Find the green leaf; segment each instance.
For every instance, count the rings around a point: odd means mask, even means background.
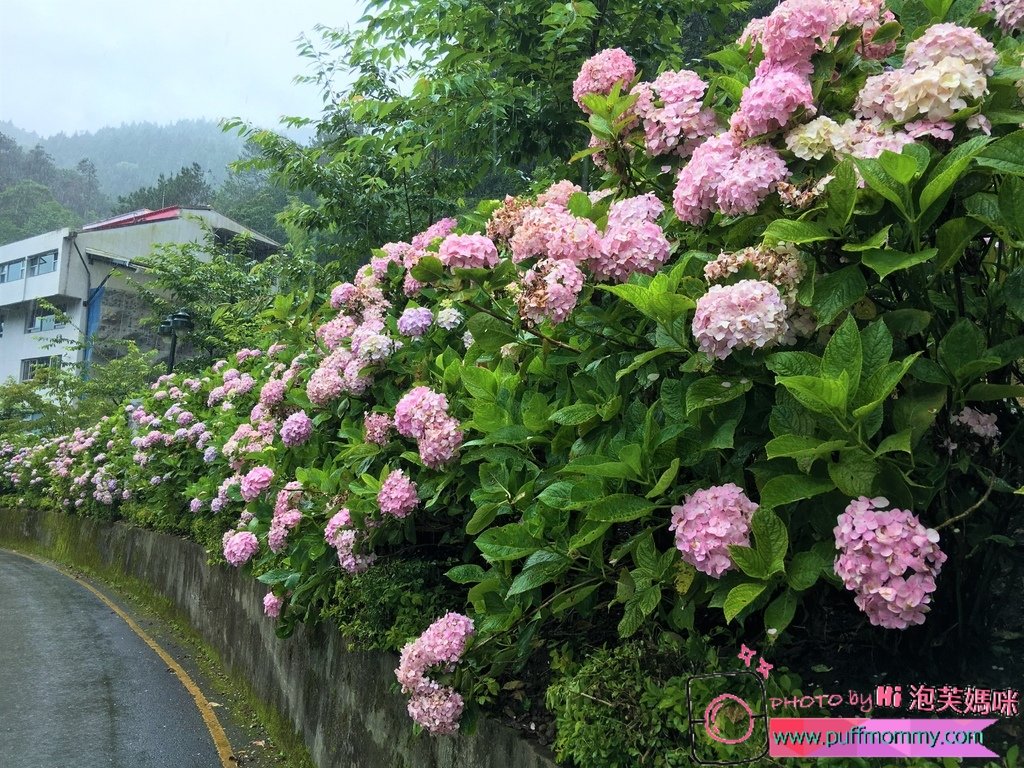
[[[576,404],[561,409],[552,414],[549,418],[549,420],[562,425],[576,426],[585,423],[598,415],[596,407],[589,404]]]
[[[880,159],[858,158],[854,160],[862,177],[869,187],[883,197],[893,203],[906,219],[911,220],[915,218],[911,210],[910,191],[906,182],[901,182],[890,174],[882,165]],[[917,167],[916,162],[909,157],[904,160],[892,162],[892,167],[905,175],[909,169],[911,178]],[[884,151],[881,156],[900,157],[888,151]]]
[[[479,565],[471,564],[463,564],[455,567],[447,571],[445,575],[452,581],[459,584],[476,583],[483,581],[487,576],[486,572]]]
[[[763,235],[763,241],[768,245],[774,245],[781,243],[801,244],[818,241],[834,239],[834,235],[824,226],[811,222],[788,219],[777,219],[767,226]]]
[[[815,285],[812,305],[818,317],[819,325],[828,325],[843,311],[864,297],[868,287],[858,265],[851,265],[820,278]]]
[[[781,376],[818,376],[821,372],[821,359],[815,355],[807,352],[778,352],[768,356],[766,360],[767,367],[773,372]]]
[[[648,499],[654,499],[662,495],[671,485],[677,476],[680,463],[680,458],[674,458],[667,469],[664,471],[657,482],[645,496]]]
[[[423,283],[429,283],[434,282],[440,279],[444,276],[444,266],[440,259],[432,255],[428,254],[421,257],[411,271],[413,278]]]
[[[751,526],[757,551],[768,567],[768,576],[784,570],[784,560],[788,550],[788,533],[784,523],[772,510],[758,507],[753,516]]]
[[[515,596],[539,587],[552,581],[567,571],[572,561],[563,555],[552,552],[539,552],[536,554],[545,556],[537,561],[529,564],[514,579],[507,593],[507,597]]]
[[[545,543],[529,534],[524,526],[518,523],[512,523],[501,527],[489,529],[476,538],[474,542],[488,562],[498,562],[514,560],[526,557],[543,547]]]
[[[618,630],[620,638],[627,638],[636,632],[649,614],[653,612],[661,600],[661,589],[659,585],[652,585],[638,591],[627,600],[623,617],[618,626]]]
[[[725,600],[723,608],[726,621],[730,622],[763,593],[766,587],[764,583],[744,583],[733,587],[729,592]]]
[[[589,196],[584,192],[576,192],[569,196],[567,204],[568,210],[575,216],[581,218],[588,218],[592,209],[592,205]]]
[[[506,322],[482,312],[478,312],[468,319],[467,326],[473,337],[474,345],[485,352],[497,352],[502,346],[517,341],[516,334]]]
[[[798,601],[796,593],[791,590],[786,589],[766,607],[764,614],[765,629],[774,629],[780,634],[788,627],[794,617]]]
[[[976,157],[976,162],[980,165],[992,168],[1000,172],[1019,176],[1024,174],[1024,130],[1019,130],[996,141],[983,149]]]
[[[768,442],[766,446],[766,454],[769,459],[782,458],[807,459],[814,459],[828,455],[837,450],[844,448],[847,444],[845,440],[839,440],[825,441],[820,438],[796,435],[783,435]]]
[[[595,541],[605,534],[611,525],[611,523],[591,521],[588,520],[583,523],[578,532],[571,537],[568,544],[569,550],[577,550],[582,548]]]
[[[817,413],[835,415],[845,413],[849,390],[848,383],[848,376],[844,373],[844,377],[839,379],[828,379],[810,376],[777,377],[777,383],[785,387],[801,405]]]
[[[726,378],[715,376],[708,376],[698,380],[689,386],[686,393],[686,411],[687,415],[704,408],[711,408],[740,397],[752,388],[752,383],[749,379],[745,381],[735,378]]]
[[[828,466],[829,476],[841,492],[853,497],[866,496],[871,494],[874,481],[879,469],[874,460],[868,455],[858,450],[849,450],[842,453],[838,462],[831,462]]]
[[[783,505],[822,494],[832,490],[836,486],[832,480],[795,474],[774,477],[767,481],[761,490],[760,506],[767,509],[773,509]]]
[[[483,400],[493,401],[497,391],[497,384],[494,374],[488,369],[471,365],[462,368],[461,377],[463,385],[472,397]]]
[[[641,497],[623,493],[608,496],[595,503],[587,512],[588,519],[596,521],[618,523],[635,520],[648,516],[655,507],[653,503]]]
[[[861,339],[863,354],[863,360],[862,371],[873,372],[889,361],[893,351],[893,338],[886,324],[879,320],[870,324],[861,331]]]
[[[939,344],[938,351],[938,360],[947,370],[954,374],[966,365],[980,358],[983,354],[987,347],[984,334],[973,322],[966,318],[962,318],[953,325]]]
[[[887,245],[889,238],[889,231],[893,225],[887,225],[878,232],[867,240],[862,243],[844,243],[841,247],[843,251],[854,252],[859,252],[876,249],[883,248]]]
[[[481,504],[470,519],[466,524],[466,532],[470,535],[476,535],[488,528],[496,518],[502,506],[501,503],[493,503]]]
[[[909,254],[894,250],[873,250],[865,251],[862,255],[862,263],[877,273],[880,279],[884,279],[891,274],[930,260],[936,256],[938,252],[934,247],[914,254]]]
[[[729,545],[728,549],[731,558],[736,567],[747,576],[758,579],[767,579],[769,575],[769,565],[761,553],[752,548],[734,545]]]
[[[856,392],[859,386],[863,361],[862,342],[856,320],[849,314],[844,321],[831,337],[823,354],[821,366],[821,373],[823,377],[837,380],[844,371],[849,375],[849,391]]]
[[[911,440],[911,430],[906,429],[897,433],[887,436],[879,445],[875,452],[876,457],[891,452],[912,453]]]
[[[866,403],[854,409],[853,414],[855,418],[859,420],[864,418],[881,405],[892,392],[903,378],[913,363],[921,353],[915,353],[902,361],[894,361],[877,370],[874,374],[865,381],[855,399],[855,404]]]
[[[826,223],[830,230],[838,234],[842,233],[852,216],[857,198],[857,178],[852,162],[848,159],[838,164],[832,172],[834,177],[827,186],[828,204],[828,210],[826,214]]]
[[[807,590],[816,583],[825,564],[816,552],[810,551],[796,553],[787,569],[787,581],[792,589],[799,591]]]
[[[571,499],[571,495],[574,483],[567,481],[558,481],[548,486],[539,494],[538,499],[543,503],[552,508],[562,510],[574,509],[573,504]]]
[[[881,316],[884,323],[894,334],[901,338],[906,338],[920,333],[927,329],[932,320],[932,314],[923,310],[908,308],[904,308],[886,312]]]
[[[990,401],[1024,397],[1024,385],[1005,385],[981,383],[973,386],[968,390],[965,397],[967,401]]]

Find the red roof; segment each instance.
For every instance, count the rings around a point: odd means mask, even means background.
[[[138,224],[177,219],[181,217],[182,210],[181,206],[172,206],[154,211],[147,209],[142,209],[84,226],[80,231],[90,231],[110,229]]]

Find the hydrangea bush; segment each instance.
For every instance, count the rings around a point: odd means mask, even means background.
[[[406,242],[384,244],[352,279],[325,294],[279,295],[266,315],[266,340],[196,377],[168,376],[94,427],[57,440],[0,446],[5,494],[26,504],[54,498],[62,509],[191,531],[269,587],[265,608],[284,633],[326,611],[337,583],[387,560],[424,555],[457,563],[446,574],[466,605],[431,625],[403,651],[398,677],[415,721],[435,733],[453,733],[463,712],[494,700],[501,678],[515,674],[552,639],[609,622],[618,638],[660,630],[686,635],[722,625],[749,642],[779,643],[811,593],[860,612],[869,637],[935,623],[961,641],[988,631],[987,590],[1021,517],[1024,284],[1024,115],[1019,3],[787,0],[695,71],[638,72],[625,50],[605,51],[584,64],[571,94],[593,136],[580,155],[605,172],[599,191],[562,181],[535,197],[486,202],[458,219],[443,219]]]

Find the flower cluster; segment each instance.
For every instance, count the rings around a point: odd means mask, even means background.
[[[400,434],[417,440],[421,460],[426,466],[437,469],[454,457],[463,442],[459,422],[447,413],[448,404],[445,396],[421,385],[411,390],[402,397],[396,405],[394,423],[397,430]]]
[[[305,412],[301,410],[290,415],[283,423],[280,430],[280,434],[282,441],[286,446],[291,447],[299,446],[307,441],[312,434],[313,426],[312,421]]]
[[[764,281],[746,279],[731,285],[714,285],[698,300],[692,327],[692,331],[701,351],[719,359],[724,359],[735,349],[759,349],[776,344],[786,339],[790,329],[788,321],[789,310],[777,286]]]
[[[996,425],[996,416],[992,414],[987,414],[969,407],[964,407],[961,412],[951,417],[951,423],[963,425],[974,435],[994,442],[1001,434],[999,429]]]
[[[632,90],[637,99],[632,111],[642,120],[647,152],[653,156],[675,154],[688,157],[696,146],[705,139],[715,134],[717,123],[714,111],[703,107],[703,100],[707,85],[697,74],[689,70],[663,72],[652,82],[641,82]]]
[[[382,445],[386,444],[389,438],[389,434],[392,423],[390,418],[387,414],[379,413],[366,413],[364,417],[364,428],[367,442],[378,445]]]
[[[570,260],[543,259],[533,268],[527,271],[523,279],[522,289],[517,297],[517,304],[521,318],[529,322],[539,325],[545,319],[556,325],[566,320],[575,307],[585,279],[581,270]]]
[[[258,466],[249,471],[241,481],[240,492],[243,499],[247,502],[254,500],[269,488],[274,476],[274,472],[270,467],[264,466]]]
[[[684,499],[684,504],[671,507],[672,519],[669,530],[675,532],[675,541],[683,560],[692,565],[698,570],[717,579],[733,565],[728,549],[729,545],[750,546],[750,523],[758,505],[751,501],[739,486],[729,483],[724,485],[698,490]]]
[[[621,47],[602,51],[590,58],[582,65],[581,70],[573,85],[573,99],[583,109],[589,112],[583,101],[584,97],[591,94],[608,95],[617,83],[623,85],[623,91],[627,90],[636,74],[636,67],[634,62]]]
[[[368,569],[376,557],[371,553],[365,554],[357,551],[363,537],[360,531],[354,528],[349,508],[342,507],[339,511],[332,516],[325,529],[325,539],[329,545],[335,548],[341,568],[351,574],[361,573]]]
[[[438,255],[443,264],[450,269],[461,268],[487,268],[495,266],[498,262],[498,254],[494,242],[486,236],[474,234],[462,235],[452,234],[445,238],[440,247]]]
[[[902,629],[923,623],[929,607],[931,593],[936,589],[935,579],[947,557],[938,546],[939,535],[934,529],[926,529],[910,511],[897,509],[885,510],[889,503],[884,497],[871,499],[862,496],[851,502],[839,517],[834,531],[836,547],[839,553],[834,565],[836,574],[842,579],[847,589],[856,592],[855,603],[867,614],[872,624],[887,628]]]
[[[441,685],[427,676],[433,670],[451,672],[465,652],[468,640],[474,633],[473,621],[462,614],[451,612],[434,622],[419,638],[402,648],[399,665],[395,673],[404,693],[412,695],[407,709],[413,720],[435,734],[450,734],[457,731],[463,708],[463,699],[453,688]]]
[[[402,470],[393,470],[382,484],[377,499],[382,514],[400,518],[404,518],[416,508],[419,503],[416,484],[406,476]]]
[[[226,531],[223,537],[223,555],[227,562],[236,567],[243,565],[255,555],[259,548],[258,538],[250,531]]]
[[[670,253],[670,243],[656,220],[663,210],[663,205],[653,193],[615,202],[608,212],[608,223],[601,241],[600,252],[587,262],[596,279],[626,282],[633,273],[653,274],[668,260]]]

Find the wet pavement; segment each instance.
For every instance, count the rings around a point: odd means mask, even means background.
[[[51,568],[0,549],[0,767],[9,768],[218,768],[222,763],[195,701],[158,655],[117,614],[75,580]]]

